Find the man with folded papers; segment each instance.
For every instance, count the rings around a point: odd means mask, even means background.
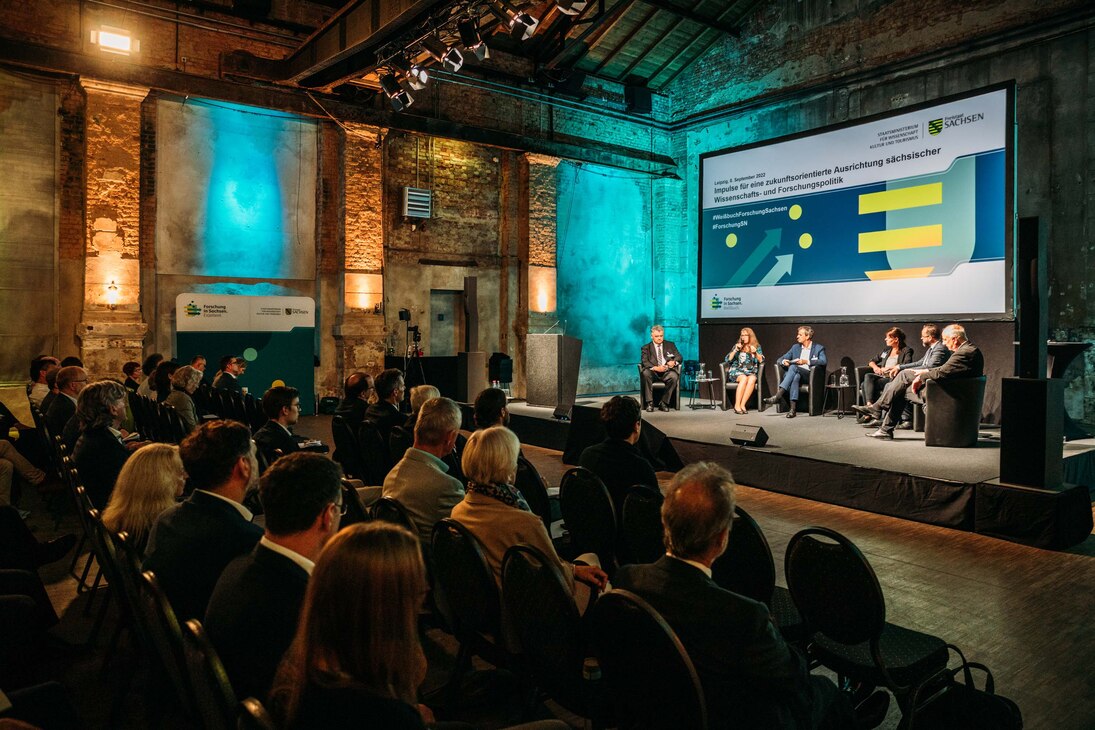
[[[984,357],[980,350],[968,341],[964,327],[959,324],[951,324],[943,329],[942,340],[951,353],[943,364],[933,368],[907,369],[902,371],[886,386],[881,397],[871,406],[852,406],[857,412],[882,421],[881,426],[866,436],[880,440],[893,440],[893,433],[908,401],[924,403],[919,392],[927,380],[941,381],[951,379],[981,377],[984,372]]]
[[[643,405],[648,412],[652,412],[656,406],[660,411],[668,411],[677,391],[679,378],[680,354],[674,343],[665,339],[663,326],[655,324],[650,330],[651,342],[646,343],[641,349],[641,372]],[[653,397],[653,382],[661,382],[665,385],[659,402],[655,404]]]

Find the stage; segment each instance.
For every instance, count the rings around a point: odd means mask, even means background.
[[[893,441],[881,442],[864,437],[867,431],[851,417],[801,415],[791,420],[774,408],[741,416],[720,409],[691,411],[685,400],[680,411],[644,413],[644,448],[661,463],[655,467],[673,471],[693,461],[708,460],[726,465],[741,484],[867,511],[989,535],[1040,547],[1063,549],[1084,540],[1092,529],[1091,498],[1087,488],[1095,484],[1095,438],[1064,443],[1064,473],[1067,484],[1058,490],[1033,489],[1000,484],[999,427],[983,428],[976,448],[957,449],[925,446],[922,433],[898,430]],[[564,463],[575,464],[583,447],[604,438],[595,417],[604,397],[579,397],[569,423],[553,420],[551,409],[510,402],[511,426],[523,442],[564,451]],[[769,438],[764,447],[742,447],[730,443],[729,433],[736,424],[762,427]]]

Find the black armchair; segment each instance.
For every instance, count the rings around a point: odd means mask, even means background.
[[[816,365],[811,367],[809,377],[803,380],[800,385],[800,402],[803,397],[807,398],[808,408],[808,414],[812,416],[821,415],[824,411],[826,388],[827,368],[823,365]],[[774,366],[776,373],[777,383],[782,382],[787,370],[780,362],[776,362]],[[786,400],[782,400],[777,406],[777,412],[786,412],[789,407]]]
[[[683,386],[683,373],[678,372],[679,377],[675,394],[674,392],[673,402],[667,404],[671,409],[680,410],[681,406],[681,393]],[[652,393],[663,391],[666,387],[665,383],[655,379],[652,383]],[[640,362],[637,366],[637,370],[640,380],[640,393],[644,392],[642,378],[643,367]]]
[[[967,378],[927,381],[922,392],[923,405],[914,402],[914,430],[924,432],[925,446],[964,447],[976,446],[987,379],[982,376],[977,378]]]
[[[727,381],[730,364],[724,361],[719,364],[720,377],[723,384],[722,393],[722,401],[721,408],[723,411],[731,409],[733,400],[731,394],[735,392],[739,386],[737,382],[729,382]],[[755,401],[756,410],[761,413],[764,409],[763,396],[762,392],[764,383],[763,374],[763,370],[757,372],[757,381],[754,393],[751,399]]]

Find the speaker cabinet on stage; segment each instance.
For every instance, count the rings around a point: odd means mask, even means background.
[[[457,379],[456,400],[465,403],[472,403],[479,393],[487,387],[487,358],[485,352],[462,352],[457,354]]]
[[[735,444],[741,446],[749,446],[762,447],[768,442],[768,435],[762,427],[743,424],[735,424],[730,431],[730,441]]]
[[[1000,481],[1004,483],[1051,489],[1059,487],[1063,482],[1063,403],[1064,381],[1059,379],[1033,378],[1002,378],[1001,444],[1000,449]]]
[[[555,408],[557,413],[564,411],[568,415],[575,401],[582,346],[582,340],[570,336],[559,334],[530,334],[527,339],[525,368],[526,376],[526,400],[529,405]]]

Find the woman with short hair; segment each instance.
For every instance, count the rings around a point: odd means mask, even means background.
[[[196,428],[198,424],[197,409],[191,396],[195,392],[203,377],[203,373],[192,366],[184,366],[177,369],[171,376],[171,392],[163,402],[173,407],[181,418],[188,433]]]
[[[110,379],[89,384],[78,395],[75,417],[81,430],[73,451],[73,459],[82,482],[93,505],[100,509],[105,507],[116,480],[132,449],[137,448],[138,444],[123,444],[119,428],[126,413],[128,399],[126,389],[119,383]]]
[[[175,504],[182,492],[186,477],[177,445],[154,443],[138,451],[123,465],[102,516],[103,524],[113,532],[126,532],[130,542],[143,557],[150,531],[160,514]]]

